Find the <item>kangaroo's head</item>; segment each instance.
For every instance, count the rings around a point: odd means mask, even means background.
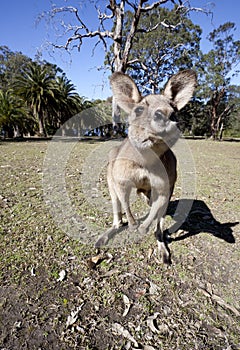
[[[134,81],[127,75],[119,72],[115,72],[110,79],[113,95],[117,103],[122,109],[128,113],[129,128],[128,133],[130,141],[138,148],[143,149],[152,147],[156,144],[163,142],[170,148],[175,143],[179,136],[179,130],[176,121],[176,112],[185,106],[192,96],[196,85],[196,75],[194,71],[190,70],[184,70],[173,76],[168,81],[162,94],[156,95],[150,95],[142,97]]]

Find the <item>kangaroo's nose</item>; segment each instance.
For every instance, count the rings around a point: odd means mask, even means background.
[[[166,118],[165,117],[161,111],[159,110],[157,110],[154,115],[153,119],[155,120],[153,121],[162,121],[160,120],[165,121]]]
[[[169,119],[172,121],[177,122],[178,121],[177,114],[173,112],[170,116]]]

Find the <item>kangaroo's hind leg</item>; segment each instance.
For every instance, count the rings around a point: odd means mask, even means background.
[[[121,203],[122,208],[126,215],[128,221],[128,225],[130,230],[133,230],[137,228],[137,223],[130,209],[130,194],[133,186],[132,186],[131,182],[127,181],[123,183],[117,183],[115,186],[115,190],[118,197]]]
[[[164,225],[165,213],[164,216],[160,218],[158,218],[155,232],[155,236],[157,240],[159,254],[162,256],[163,262],[165,264],[171,265],[171,255],[170,250],[168,247],[168,231],[166,230],[164,230]]]

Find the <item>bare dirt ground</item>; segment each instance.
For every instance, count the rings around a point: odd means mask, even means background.
[[[137,349],[154,350],[161,349],[180,349],[235,350],[240,349],[240,243],[239,206],[240,142],[214,142],[202,140],[189,140],[188,144],[193,156],[197,178],[197,186],[194,196],[193,206],[184,223],[171,237],[172,266],[168,267],[163,265],[157,254],[153,233],[136,241],[129,239],[126,244],[121,239],[118,245],[96,250],[91,243],[86,244],[63,231],[68,211],[66,206],[66,218],[63,211],[63,223],[53,218],[52,211],[55,204],[46,202],[46,189],[43,189],[44,160],[50,142],[0,142],[0,175],[1,181],[0,204],[0,250],[0,350],[29,350],[74,349],[84,350]],[[92,188],[90,193],[91,199],[86,198],[84,169],[86,169],[86,159],[102,145],[98,141],[83,141],[74,144],[64,171],[67,193],[75,215],[79,215],[89,226],[93,237],[111,226],[111,215],[107,206],[110,200],[106,186],[103,161],[96,188]],[[181,198],[181,182],[178,182],[168,213],[169,222],[178,218],[172,217]],[[92,161],[89,172],[89,184],[96,175],[95,165]],[[61,201],[61,190],[55,200]],[[135,211],[142,206],[135,202]],[[68,227],[68,233],[74,228]]]

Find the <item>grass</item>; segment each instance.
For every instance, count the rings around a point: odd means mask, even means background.
[[[140,348],[157,349],[240,349],[240,318],[239,227],[236,223],[239,219],[239,142],[214,142],[203,140],[189,140],[188,144],[193,156],[197,177],[197,185],[194,210],[190,212],[186,223],[172,236],[173,240],[170,245],[173,263],[170,268],[163,266],[155,250],[156,245],[153,234],[133,241],[133,234],[122,232],[116,239],[115,245],[96,251],[92,244],[97,235],[110,227],[112,219],[109,194],[107,190],[104,158],[111,143],[92,141],[74,143],[64,171],[65,192],[58,192],[59,172],[53,171],[53,180],[47,190],[56,201],[46,203],[46,188],[43,188],[44,161],[50,146],[50,141],[14,142],[2,142],[0,157],[1,194],[0,201],[1,218],[0,227],[0,272],[0,342],[3,349],[104,349],[135,349],[133,338]],[[181,195],[181,178],[179,178],[173,199],[175,203]],[[68,216],[70,211],[64,204],[61,193],[67,194],[73,218]],[[134,210],[145,212],[147,208],[137,199],[134,204]],[[125,308],[123,295],[127,296],[131,304],[128,314],[123,316]],[[86,244],[72,237],[75,233],[84,238],[90,236],[90,243]],[[60,216],[52,216],[53,211],[64,205]],[[59,272],[66,270],[66,277],[59,282]],[[74,314],[75,318],[70,326],[66,326],[68,318]],[[60,161],[57,153],[53,163],[53,170],[55,162]],[[152,328],[149,317],[155,317]],[[167,225],[174,220],[168,216]],[[113,326],[119,323],[118,331]]]

